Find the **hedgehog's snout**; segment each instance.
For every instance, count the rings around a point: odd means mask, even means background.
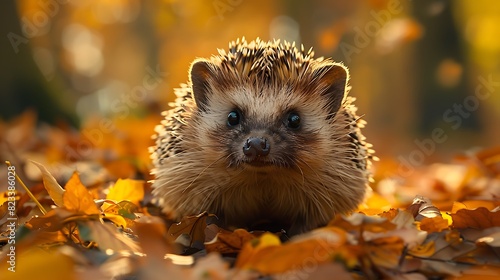
[[[246,140],[244,145],[243,148],[243,152],[248,158],[251,161],[259,157],[263,157],[268,155],[270,152],[270,143],[266,138],[262,137],[251,137]]]

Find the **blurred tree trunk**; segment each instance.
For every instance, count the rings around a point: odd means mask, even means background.
[[[36,109],[40,120],[52,123],[59,121],[66,121],[73,125],[77,125],[78,121],[74,112],[71,112],[71,108],[64,108],[65,98],[61,95],[61,90],[46,80],[35,63],[33,59],[29,38],[26,38],[21,29],[19,16],[16,5],[16,1],[12,0],[7,0],[2,4],[1,15],[0,34],[3,36],[0,44],[1,63],[0,68],[0,92],[1,96],[0,109],[0,118],[11,118],[30,108]]]

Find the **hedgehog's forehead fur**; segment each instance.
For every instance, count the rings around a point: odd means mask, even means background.
[[[266,41],[258,39],[248,42],[244,38],[229,42],[229,50],[218,49],[219,54],[211,57],[210,60],[217,69],[212,70],[219,73],[217,82],[217,86],[230,87],[236,84],[241,85],[242,82],[256,86],[282,86],[282,85],[307,87],[316,79],[320,78],[323,71],[314,71],[322,68],[335,65],[343,67],[347,73],[347,69],[340,63],[335,63],[331,60],[322,57],[314,58],[314,52],[312,48],[306,51],[302,44],[299,50],[294,43],[285,42],[281,44],[280,40]]]

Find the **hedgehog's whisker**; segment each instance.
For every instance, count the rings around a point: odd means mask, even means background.
[[[302,159],[299,159],[301,163],[305,164],[315,175],[317,177],[318,181],[323,188],[327,188],[326,187],[323,183],[323,181],[321,177],[318,172],[307,163],[308,162]],[[312,199],[319,205],[320,203],[318,196],[317,198],[317,193],[321,193],[321,190],[317,191],[319,190],[313,189],[315,190],[308,190],[307,192]],[[331,201],[329,200],[325,201],[330,205],[332,205]],[[311,186],[314,186],[316,184],[311,184]]]
[[[224,155],[215,160],[203,169],[193,180],[182,192],[183,193],[192,186],[195,181],[200,178],[200,177],[205,171],[211,167],[216,163],[222,159],[224,158],[228,158],[232,153],[230,155],[226,156]]]

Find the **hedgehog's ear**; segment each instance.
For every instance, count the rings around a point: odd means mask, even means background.
[[[215,66],[207,60],[198,59],[193,62],[190,69],[190,77],[192,85],[193,95],[195,101],[198,107],[202,110],[206,110],[210,92],[209,80],[213,77],[214,73]]]
[[[329,100],[329,107],[332,113],[336,113],[339,109],[347,93],[347,85],[349,77],[348,69],[344,65],[336,63],[320,66],[314,72],[314,77],[319,81],[319,85],[322,89],[322,94],[326,96]]]

